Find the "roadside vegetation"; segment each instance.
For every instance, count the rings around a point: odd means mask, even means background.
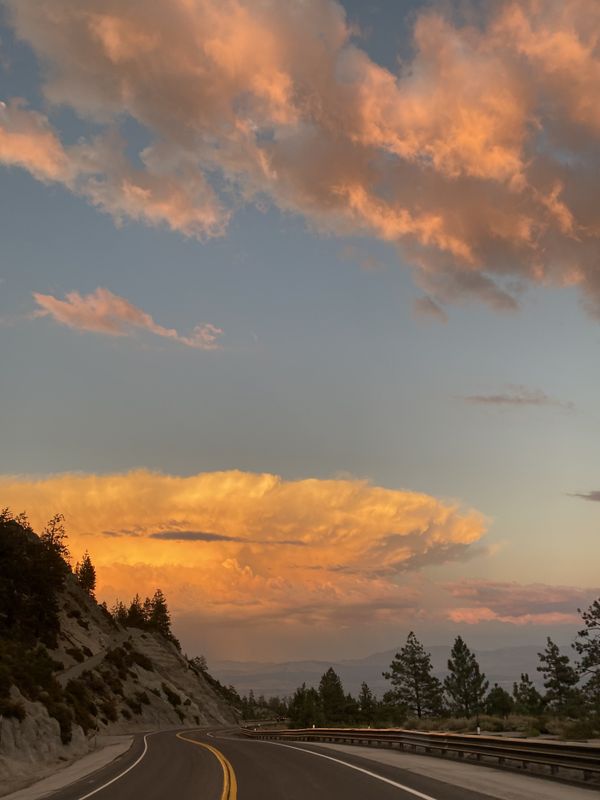
[[[150,699],[143,690],[127,691],[126,686],[138,682],[137,667],[152,673],[154,668],[150,659],[127,642],[106,652],[99,666],[92,671],[85,671],[62,686],[57,679],[66,666],[53,657],[61,634],[61,609],[82,628],[89,629],[91,611],[95,608],[114,626],[137,627],[163,637],[180,649],[180,645],[173,633],[166,599],[160,589],[143,601],[136,595],[128,606],[119,601],[110,612],[105,604],[98,605],[95,599],[96,571],[88,552],[72,569],[63,516],[59,514],[53,517],[39,535],[34,532],[25,514],[13,515],[7,508],[0,512],[0,716],[24,721],[27,715],[26,706],[22,699],[41,702],[50,716],[58,721],[63,745],[72,741],[72,724],[79,724],[85,733],[96,729],[99,723],[115,722],[121,716],[127,720],[140,713]],[[93,654],[88,648],[68,647],[63,651],[77,663],[82,663]],[[177,695],[164,683],[164,700],[174,706]]]
[[[542,679],[543,691],[539,691],[530,675],[523,673],[514,682],[511,691],[496,684],[490,686],[473,653],[460,635],[456,638],[448,661],[446,675],[442,681],[434,675],[430,656],[413,631],[409,633],[405,644],[396,655],[384,677],[390,681],[390,689],[379,699],[364,682],[357,697],[345,692],[341,679],[331,667],[322,676],[318,687],[300,686],[291,698],[255,698],[253,691],[240,700],[244,718],[250,720],[273,719],[286,720],[290,727],[353,727],[399,727],[429,731],[512,733],[525,736],[552,735],[569,739],[583,739],[600,736],[600,598],[587,609],[579,611],[583,623],[572,646],[575,653],[574,662],[549,636],[539,658],[538,670]]]

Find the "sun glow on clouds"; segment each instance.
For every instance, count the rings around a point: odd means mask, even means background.
[[[381,488],[360,480],[316,480],[285,481],[274,475],[228,471],[178,477],[140,471],[106,476],[67,474],[40,479],[0,478],[0,495],[14,509],[30,509],[33,526],[39,527],[59,509],[65,513],[74,556],[88,548],[98,568],[99,596],[112,601],[116,596],[128,598],[134,590],[148,593],[158,584],[167,593],[176,613],[190,613],[209,621],[278,620],[333,623],[395,619],[422,606],[422,588],[412,575],[419,566],[468,557],[471,549],[483,536],[486,526],[482,516],[424,494]]]
[[[224,332],[210,323],[195,326],[191,336],[183,336],[174,329],[164,327],[156,323],[151,316],[125,299],[103,288],[97,288],[94,292],[83,296],[75,291],[68,293],[64,300],[35,292],[33,296],[39,308],[33,314],[38,317],[49,316],[58,323],[77,330],[94,332],[112,336],[127,336],[136,330],[142,330],[196,349],[211,350],[219,347],[217,339]]]
[[[525,585],[512,582],[490,581],[463,581],[445,586],[451,597],[460,603],[470,604],[448,609],[447,616],[452,622],[474,625],[484,622],[499,622],[522,626],[531,624],[550,625],[565,623],[574,625],[581,621],[577,611],[577,607],[587,607],[599,593],[599,589],[564,586],[552,586],[538,583]]]
[[[101,133],[67,146],[45,116],[13,100],[0,110],[0,161],[27,169],[40,180],[60,182],[118,220],[131,218],[200,239],[223,234],[235,206],[268,198],[279,208],[304,215],[313,226],[340,234],[365,233],[399,245],[410,261],[430,303],[417,309],[443,320],[440,304],[476,297],[498,309],[513,310],[518,303],[507,287],[513,281],[580,286],[589,311],[600,316],[598,164],[600,113],[593,99],[600,91],[600,5],[594,0],[507,0],[475,6],[476,25],[454,15],[452,3],[429,4],[414,19],[412,60],[394,72],[377,64],[360,46],[340,4],[330,0],[284,3],[273,0],[156,0],[143,6],[118,0],[56,0],[50,5],[31,0],[6,0],[17,34],[32,46],[44,67],[44,95],[49,107],[65,105],[97,125]],[[115,131],[126,114],[136,119],[152,137],[135,167],[128,159],[126,144]]]

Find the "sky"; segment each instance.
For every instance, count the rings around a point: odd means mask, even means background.
[[[578,610],[599,595],[600,521],[600,373],[596,367],[600,332],[600,106],[600,6],[593,0],[500,0],[496,3],[205,0],[53,0],[5,0],[0,6],[0,435],[0,505],[26,511],[38,529],[55,513],[64,512],[74,561],[87,549],[98,571],[98,597],[110,603],[163,588],[185,650],[214,659],[352,658],[398,645],[412,628],[428,644],[448,643],[457,632],[478,647],[572,639],[578,627]]]

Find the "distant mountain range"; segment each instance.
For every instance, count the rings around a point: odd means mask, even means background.
[[[317,686],[321,676],[331,665],[339,675],[346,690],[356,694],[364,680],[379,697],[391,687],[381,674],[388,668],[398,649],[373,654],[361,659],[343,660],[337,662],[313,660],[281,662],[259,662],[217,661],[210,664],[211,671],[222,683],[233,686],[242,694],[247,694],[251,688],[257,697],[262,694],[268,697],[273,695],[284,696],[290,695],[304,682],[310,686]],[[488,650],[476,650],[478,662],[492,685],[496,683],[510,691],[522,672],[528,672],[531,678],[537,685],[541,687],[540,674],[536,671],[539,663],[538,654],[545,646],[541,643]],[[451,646],[440,645],[427,648],[431,655],[435,673],[441,679],[445,674]]]

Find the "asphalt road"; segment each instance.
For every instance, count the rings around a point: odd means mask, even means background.
[[[51,795],[52,800],[139,800],[415,800],[490,800],[488,796],[389,766],[344,753],[333,753],[317,746],[294,743],[274,743],[245,739],[228,732],[180,731],[163,732],[137,737],[129,752],[95,774]]]

